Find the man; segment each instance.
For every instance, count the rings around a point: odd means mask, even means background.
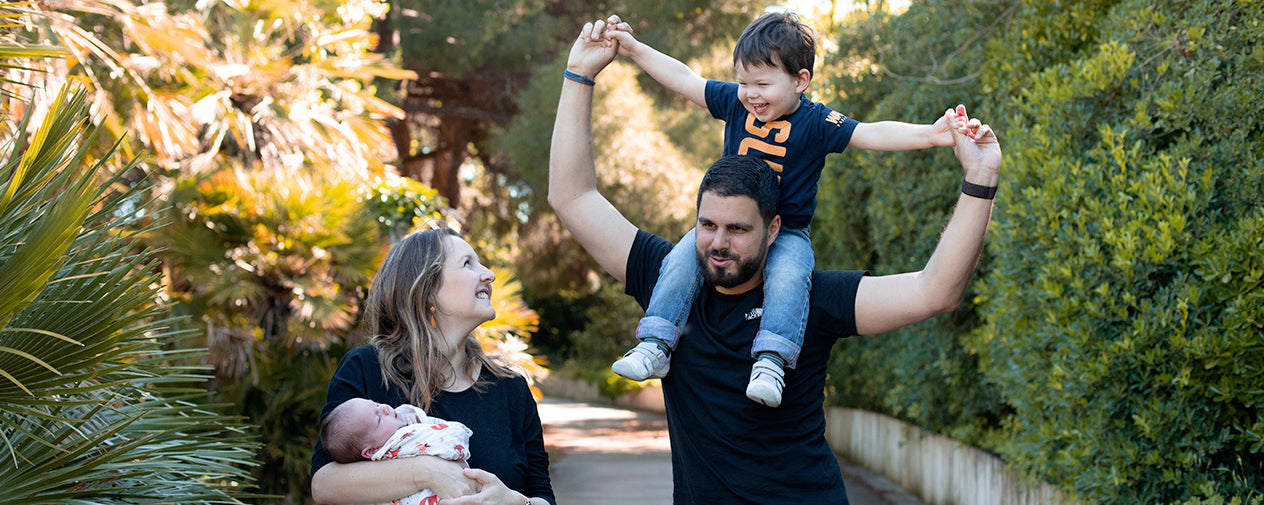
[[[991,197],[998,182],[1001,154],[991,129],[965,117],[962,109],[944,112],[954,128],[954,150],[965,171],[964,191],[934,253],[920,272],[868,277],[865,272],[819,271],[813,275],[808,324],[798,366],[786,373],[786,394],[778,410],[747,401],[743,387],[751,363],[750,346],[762,313],[762,271],[768,247],[780,231],[775,177],[763,163],[748,157],[724,157],[710,168],[699,191],[697,215],[697,254],[706,282],[693,304],[663,386],[672,448],[675,503],[764,503],[847,504],[845,490],[835,458],[824,437],[823,391],[829,351],[838,337],[875,334],[899,328],[954,309],[959,303],[980,254],[991,211]],[[606,271],[627,284],[627,291],[644,307],[657,280],[660,265],[672,244],[636,228],[597,190],[591,131],[593,79],[614,57],[618,48],[604,36],[604,22],[586,24],[570,53],[552,140],[549,201],[566,227]]]

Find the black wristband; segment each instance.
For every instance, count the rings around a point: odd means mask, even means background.
[[[995,186],[984,186],[971,183],[967,181],[962,182],[961,192],[966,195],[983,199],[994,199],[996,193],[998,188]]]

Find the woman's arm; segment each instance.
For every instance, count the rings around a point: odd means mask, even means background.
[[[342,505],[389,502],[429,488],[441,499],[462,496],[476,492],[476,483],[464,475],[462,466],[458,463],[431,456],[419,456],[392,460],[366,461],[346,464],[330,463],[320,468],[312,477],[312,497],[318,503],[329,505]]]
[[[542,421],[539,416],[538,407],[525,380],[522,384],[525,407],[523,418],[523,435],[526,447],[527,466],[525,494],[533,498],[532,503],[542,502],[549,504],[557,501],[552,488],[549,472],[549,458],[547,449],[544,442]]]

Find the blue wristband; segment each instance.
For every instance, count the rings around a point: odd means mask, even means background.
[[[564,78],[586,85],[591,86],[595,86],[595,81],[585,76],[572,72],[568,69],[564,71]]]

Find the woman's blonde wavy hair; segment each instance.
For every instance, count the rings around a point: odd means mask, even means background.
[[[449,227],[411,233],[393,246],[386,256],[372,283],[366,302],[366,325],[372,337],[371,342],[378,356],[384,381],[402,388],[406,393],[410,403],[427,410],[443,388],[445,371],[454,375],[472,370],[479,365],[499,378],[515,375],[504,363],[486,354],[475,337],[469,334],[464,341],[466,354],[465,371],[452,370],[439,345],[441,338],[435,325],[436,300],[446,256],[445,239],[461,236]],[[488,383],[484,381],[476,381],[473,387],[481,392]]]

